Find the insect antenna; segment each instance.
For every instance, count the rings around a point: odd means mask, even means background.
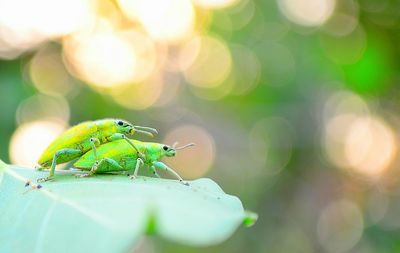
[[[180,150],[188,147],[195,146],[195,144],[194,143],[191,143],[187,144],[183,146],[175,148],[174,146],[175,151],[176,150]],[[176,143],[175,147],[177,145],[177,141]]]

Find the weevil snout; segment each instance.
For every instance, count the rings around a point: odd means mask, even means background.
[[[129,134],[132,134],[136,132],[141,133],[147,135],[151,137],[154,137],[155,134],[158,134],[157,130],[153,128],[149,127],[137,126],[133,126],[131,131],[133,131]]]
[[[175,151],[169,151],[171,152],[167,152],[166,155],[168,157],[173,157],[177,154],[176,153]]]
[[[165,145],[163,145],[162,148],[165,153],[165,156],[170,157],[175,156],[176,152],[176,150],[172,147]]]

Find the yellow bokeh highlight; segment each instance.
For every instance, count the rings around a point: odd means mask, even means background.
[[[239,0],[193,0],[195,5],[196,5],[203,8],[212,9],[216,9],[225,8],[236,4],[241,1]]]
[[[16,130],[13,134],[10,142],[9,151],[11,163],[23,166],[32,167],[36,164],[38,159],[42,153],[52,141],[60,135],[66,128],[66,126],[63,122],[45,119],[43,119],[21,124]]]
[[[193,64],[200,52],[201,46],[201,39],[197,36],[183,44],[178,53],[177,59],[177,63],[175,63],[179,66],[176,68],[182,71],[183,71],[187,69]]]
[[[177,42],[191,34],[193,32],[195,17],[194,9],[190,0],[138,0],[134,1],[126,0],[119,0],[118,2],[122,10],[127,17],[134,21],[139,21],[147,32],[155,39],[168,42]]]
[[[76,86],[71,77],[67,71],[65,67],[62,59],[60,50],[53,46],[48,46],[39,50],[34,56],[30,62],[29,67],[29,71],[30,77],[34,85],[41,93],[49,95],[65,95],[71,92]]]
[[[258,85],[261,75],[261,64],[256,55],[248,48],[242,45],[236,44],[230,45],[232,63],[231,64],[231,70],[227,78],[220,84],[214,87],[205,86],[196,86],[192,85],[191,90],[197,97],[208,100],[219,100],[230,94],[239,95],[244,95],[250,92]],[[198,54],[201,45],[199,40],[198,40],[185,47],[180,53],[179,57],[181,69],[185,69],[193,63],[197,54]]]
[[[332,14],[334,10],[335,4],[335,0],[278,0],[279,7],[282,13],[291,21],[297,24],[305,26],[319,26],[325,23],[329,19]]]
[[[327,101],[325,111],[326,123],[324,140],[324,144],[328,157],[334,164],[340,168],[346,169],[359,175],[365,176],[371,179],[379,179],[391,166],[394,162],[398,149],[398,143],[394,131],[382,118],[370,114],[367,105],[360,97],[348,92],[338,92]]]
[[[197,178],[205,175],[212,165],[214,161],[216,153],[214,139],[205,129],[194,125],[183,125],[169,132],[163,140],[164,144],[171,145],[176,142],[180,142],[178,146],[190,143],[195,143],[195,146],[178,151],[175,157],[167,158],[164,159],[165,163],[178,172],[185,178]]]
[[[27,70],[32,83],[42,94],[59,96],[74,95],[78,84],[71,76],[78,78],[98,92],[109,94],[122,106],[133,109],[144,109],[154,105],[161,96],[160,89],[165,88],[164,83],[169,82],[163,76],[182,72],[186,81],[193,85],[193,92],[199,97],[215,100],[230,94],[234,88],[236,94],[243,94],[252,89],[258,78],[259,69],[256,57],[248,50],[236,50],[248,67],[241,80],[237,80],[240,76],[230,75],[233,67],[233,57],[225,41],[208,35],[198,35],[210,26],[213,19],[211,9],[219,9],[235,5],[230,11],[231,18],[235,20],[235,29],[245,26],[254,14],[254,3],[244,0],[219,0],[215,1],[203,0],[134,0],[101,1],[95,0],[57,0],[53,1],[45,0],[33,1],[17,0],[6,4],[6,8],[0,10],[0,58],[12,58],[49,40],[60,39],[62,43],[61,50],[56,44],[42,46],[30,61]]]
[[[16,120],[19,125],[25,123],[34,121],[45,118],[63,122],[69,122],[70,116],[70,110],[68,102],[65,98],[60,96],[56,97],[48,96],[42,94],[38,94],[30,97],[22,101],[18,106],[16,112]]]
[[[133,46],[135,53],[137,62],[136,67],[134,71],[134,77],[132,81],[137,82],[141,82],[152,76],[156,75],[155,71],[156,71],[159,63],[159,59],[163,57],[166,51],[162,48],[158,48],[153,40],[145,34],[141,32],[134,30],[124,31],[124,34]]]
[[[96,86],[103,87],[110,87],[118,85],[122,85],[131,82],[135,79],[135,69],[137,65],[137,59],[133,45],[123,34],[118,33],[111,31],[104,30],[98,32],[77,36],[65,42],[64,47],[66,58],[74,70],[80,78]]]
[[[209,88],[204,88],[196,86],[192,86],[191,89],[192,93],[196,96],[202,99],[214,101],[219,100],[223,98],[232,93],[232,92],[234,85],[234,81],[230,79],[228,79],[220,85],[215,87]]]
[[[47,40],[57,38],[77,31],[88,25],[93,20],[93,1],[87,0],[40,0],[36,1],[22,0],[8,1],[4,0],[0,0],[0,58],[13,58],[17,56],[25,50],[34,47]]]
[[[113,97],[114,101],[122,106],[130,109],[143,110],[155,104],[158,99],[161,95],[164,85],[162,77],[158,75],[154,75],[152,78],[143,82],[121,87],[111,90],[109,94]]]
[[[344,150],[348,163],[353,170],[368,176],[376,176],[382,174],[391,164],[397,151],[397,144],[395,140],[395,136],[391,128],[386,125],[382,120],[374,117],[370,118],[363,117],[359,118],[352,122],[349,128],[344,141]]]
[[[200,47],[194,60],[187,69],[184,70],[185,79],[192,85],[205,88],[214,88],[227,79],[232,67],[232,57],[229,49],[224,42],[216,38],[209,36],[203,36],[201,37],[196,37],[186,46],[190,48],[196,48],[199,44]]]

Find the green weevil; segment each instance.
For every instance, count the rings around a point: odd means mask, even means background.
[[[88,152],[81,157],[74,163],[74,167],[81,170],[90,171],[86,174],[79,175],[82,177],[90,176],[97,173],[123,172],[132,171],[133,173],[131,180],[137,177],[139,169],[142,165],[147,165],[151,170],[155,176],[159,177],[156,169],[169,171],[171,173],[183,184],[188,185],[174,170],[159,160],[164,157],[170,157],[175,156],[176,151],[194,145],[193,143],[188,144],[181,147],[176,147],[177,143],[171,146],[157,143],[147,142],[143,142],[135,140],[131,140],[140,152],[144,153],[144,157],[139,157],[137,152],[131,145],[121,140],[111,142],[100,146],[97,150],[97,154],[91,151]]]
[[[40,169],[50,168],[49,176],[44,178],[38,179],[38,182],[48,181],[52,179],[54,175],[56,165],[70,161],[71,161],[81,156],[90,150],[92,150],[95,158],[93,159],[97,160],[96,147],[104,143],[121,140],[132,146],[135,150],[138,150],[136,146],[125,135],[131,135],[137,132],[152,136],[157,133],[156,129],[148,127],[135,126],[125,120],[117,119],[104,119],[100,120],[83,122],[69,129],[51,143],[39,158],[38,163],[41,167]],[[142,157],[144,156],[139,151],[139,156]]]

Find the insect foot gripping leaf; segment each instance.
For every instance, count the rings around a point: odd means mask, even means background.
[[[230,237],[242,223],[249,225],[255,221],[257,215],[246,212],[238,198],[224,193],[214,181],[205,178],[191,181],[189,186],[183,185],[174,180],[140,177],[133,182],[127,176],[115,175],[98,175],[94,177],[77,180],[71,171],[61,171],[57,181],[44,183],[39,187],[33,183],[25,185],[29,178],[33,182],[46,173],[4,164],[0,160],[0,252],[128,252],[144,233],[151,233],[184,244],[196,246],[205,246],[219,243]]]

